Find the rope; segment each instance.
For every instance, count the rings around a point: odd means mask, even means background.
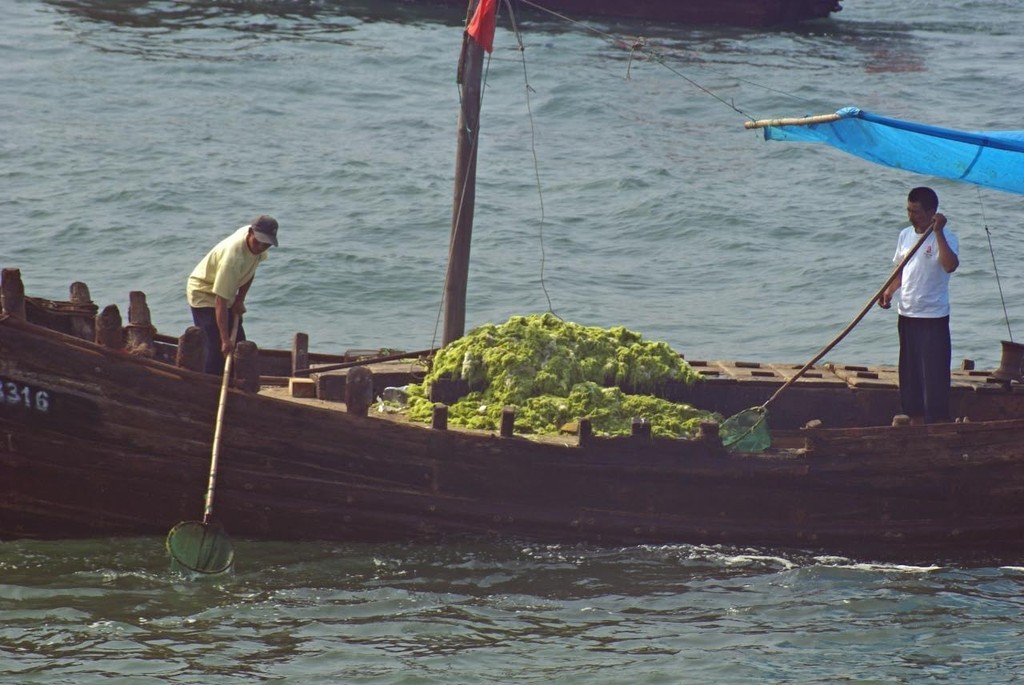
[[[1004,318],[1008,331],[1009,341],[1013,343],[1013,338],[1006,306],[995,258],[993,244],[992,246],[991,232],[987,224],[987,220],[980,190],[981,189],[976,187],[983,217],[983,222],[985,225],[985,231],[989,246],[999,294],[1004,314]]]
[[[531,136],[530,148],[534,166],[535,181],[537,190],[540,213],[538,232],[539,245],[541,254],[540,269],[540,283],[548,305],[548,311],[558,319],[563,320],[554,312],[545,277],[546,253],[544,241],[545,214],[543,188],[540,176],[539,163],[536,146],[536,127],[532,109],[530,94],[533,90],[529,82],[525,52],[525,47],[518,27],[510,0],[505,0],[509,13],[521,60],[523,71],[525,99],[530,126]]]
[[[647,53],[652,60],[713,99],[752,122],[755,118],[693,79],[687,76],[668,63],[666,57],[649,45],[647,38],[639,37],[629,40],[618,35],[599,30],[590,25],[550,9],[531,0],[518,0],[524,4],[605,39],[612,44],[618,46],[629,45],[630,57],[627,67],[627,80],[630,76],[630,70],[634,56],[638,52]],[[796,100],[813,103],[811,99],[767,86],[723,72],[704,67],[710,71],[734,79],[739,82]]]
[[[618,35],[599,30],[592,26],[530,0],[518,0],[523,4],[604,39],[616,46],[628,46],[630,52],[626,70],[626,79],[630,79],[632,64],[638,54],[647,54],[650,59],[700,91],[748,120],[745,125],[748,129],[764,124],[735,105],[668,63],[667,58],[651,46],[646,38],[638,37],[628,40]],[[536,146],[536,127],[530,95],[533,90],[528,77],[524,43],[516,19],[511,0],[503,0],[508,10],[522,65],[527,109],[531,132],[531,150],[540,211],[538,234],[541,255],[540,268],[540,283],[551,314],[561,319],[554,311],[549,291],[546,284],[545,213],[543,189]],[[436,347],[439,329],[443,316],[444,302],[450,274],[446,269],[441,299],[438,309],[431,347]],[[799,96],[732,75],[726,75],[737,81],[797,100],[812,102],[809,98]],[[480,104],[481,111],[492,57],[488,54],[481,85]],[[461,70],[457,79],[460,107],[463,101]],[[466,133],[471,136],[474,153],[478,144],[478,131]],[[461,225],[461,205],[455,216],[455,231]],[[467,27],[472,16],[470,2],[465,21]],[[452,245],[455,241],[453,236],[449,247],[448,260],[450,265]],[[464,34],[463,52],[469,38]],[[725,76],[724,72],[708,69]],[[460,196],[464,197],[465,185]],[[463,62],[460,57],[460,71]],[[499,11],[503,3],[498,3]]]

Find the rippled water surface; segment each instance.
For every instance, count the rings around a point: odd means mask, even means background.
[[[1022,78],[1015,58],[1024,24],[1017,2],[851,1],[833,20],[771,31],[560,21],[533,14],[519,20],[522,52],[504,16],[487,69],[480,150],[478,203],[468,298],[467,327],[551,308],[565,318],[600,326],[623,325],[668,342],[692,358],[804,361],[835,335],[879,288],[888,272],[909,186],[932,182],[961,241],[963,266],[954,280],[954,355],[994,366],[1008,332],[998,288],[1006,293],[1010,326],[1019,321],[1021,241],[1014,234],[1021,204],[1015,196],[884,169],[818,146],[766,142],[742,126],[746,119],[826,113],[845,105],[955,128],[1017,128]],[[59,298],[76,278],[90,284],[95,301],[125,306],[129,290],[147,291],[157,327],[176,334],[190,322],[182,293],[185,276],[211,244],[259,212],[273,213],[282,223],[282,247],[261,271],[250,298],[249,335],[264,347],[289,347],[294,331],[309,332],[313,347],[428,347],[436,337],[451,222],[461,13],[401,3],[205,3],[6,0],[0,64],[4,233],[0,259],[21,269],[30,293]],[[844,362],[891,363],[895,355],[893,316],[876,311],[832,354]],[[640,35],[647,48],[631,51]]]
[[[523,51],[503,15],[487,67],[467,326],[549,309],[580,324],[630,327],[696,358],[805,362],[847,324],[887,277],[908,188],[931,183],[961,240],[961,267],[952,281],[954,357],[995,366],[1001,340],[1018,333],[1024,285],[1019,197],[876,167],[819,146],[769,143],[742,127],[744,120],[830,112],[847,105],[932,124],[970,130],[1019,128],[1024,75],[1018,64],[1024,20],[1018,0],[846,0],[844,10],[828,21],[763,31],[607,22],[570,23],[538,13],[517,17]],[[171,2],[76,0],[0,0],[0,266],[20,268],[30,294],[63,300],[73,279],[87,282],[97,303],[127,307],[129,291],[144,290],[159,330],[177,334],[190,322],[182,291],[188,271],[213,243],[260,212],[279,217],[282,243],[256,276],[245,324],[262,347],[290,347],[294,331],[308,332],[314,351],[386,346],[420,350],[435,343],[450,229],[462,13],[397,2]],[[718,683],[1011,683],[1022,673],[1021,569],[1013,565],[898,567],[763,549],[541,547],[515,544],[414,547],[240,543],[235,576],[196,584],[169,574],[161,539],[0,543],[0,682],[23,683]],[[894,315],[875,310],[829,357],[855,363],[894,363],[896,348]]]
[[[240,543],[237,574],[221,580],[186,581],[169,574],[157,540],[133,539],[51,543],[10,542],[0,547],[0,674],[18,683],[216,683],[283,682],[423,683],[932,682],[1013,683],[1024,665],[1020,648],[1023,569],[878,566],[841,559],[683,546],[616,549],[508,545],[434,547]]]

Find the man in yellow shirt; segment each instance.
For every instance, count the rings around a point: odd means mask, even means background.
[[[197,265],[188,278],[186,292],[195,325],[206,333],[206,349],[205,372],[215,374],[222,374],[226,355],[232,353],[231,328],[237,316],[239,323],[235,342],[246,340],[241,317],[245,312],[244,299],[250,288],[257,266],[268,257],[267,250],[272,246],[277,246],[278,222],[270,216],[260,215],[251,224],[241,227],[214,247]]]

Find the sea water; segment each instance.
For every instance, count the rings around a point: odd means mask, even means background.
[[[772,30],[562,19],[538,12],[501,18],[486,70],[466,327],[549,310],[579,324],[629,327],[692,358],[805,362],[850,322],[888,276],[909,187],[931,184],[961,244],[961,266],[952,279],[953,357],[995,367],[1003,340],[1020,334],[1024,289],[1020,200],[1015,196],[879,167],[821,146],[770,142],[742,126],[749,119],[830,113],[843,106],[964,130],[1019,129],[1024,76],[1018,65],[1024,22],[1017,0],[849,0],[832,19]],[[376,347],[423,349],[439,343],[452,202],[458,91],[456,71],[464,13],[401,2],[135,2],[0,0],[0,266],[20,268],[29,294],[63,300],[72,281],[85,281],[98,305],[117,304],[126,315],[129,291],[143,290],[159,330],[176,335],[191,323],[183,292],[186,274],[214,243],[261,212],[279,218],[281,245],[260,268],[247,303],[246,331],[260,346],[288,348],[295,332],[307,332],[314,352]],[[187,582],[168,573],[162,539],[0,542],[0,682],[21,683],[790,683],[1014,682],[1023,670],[1019,560],[970,567],[946,562],[910,567],[779,550],[679,546],[603,548],[516,543],[425,546],[237,542],[237,573],[212,583]],[[848,363],[893,364],[897,350],[894,314],[875,308],[827,358]]]

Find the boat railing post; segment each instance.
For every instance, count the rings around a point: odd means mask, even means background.
[[[246,340],[238,343],[235,348],[233,370],[237,387],[247,393],[258,393],[260,386],[260,374],[258,362],[258,348],[254,342]]]
[[[205,365],[205,333],[198,326],[189,326],[179,338],[176,352],[175,365],[180,368],[184,368],[193,371],[202,372]]]
[[[347,413],[367,417],[368,410],[373,401],[373,372],[366,366],[356,366],[347,371],[345,386],[345,401]]]
[[[95,341],[95,314],[90,313],[89,315],[76,314],[71,317],[71,331],[74,336],[91,341]],[[70,284],[69,289],[69,297],[71,302],[84,308],[89,307],[92,311],[96,309],[92,302],[89,287],[83,282],[77,281]]]
[[[26,320],[26,311],[24,295],[24,286],[21,278],[20,269],[12,268],[4,268],[0,274],[0,311],[17,319]]]
[[[703,421],[698,424],[697,438],[699,441],[720,446],[721,442],[719,431],[719,424],[714,421]]]
[[[105,307],[101,313],[96,316],[96,335],[95,342],[105,347],[116,350],[124,350],[124,330],[122,326],[122,318],[118,306],[112,304]]]
[[[432,428],[436,430],[447,430],[448,406],[442,403],[436,403],[433,405],[432,418]]]
[[[145,293],[141,291],[131,291],[129,297],[127,336],[127,350],[133,355],[151,358],[155,356],[154,335],[154,328],[151,323],[151,317],[147,302]]]
[[[500,436],[506,438],[513,436],[516,410],[514,406],[506,406],[502,409],[500,429]]]
[[[580,417],[577,422],[578,427],[577,438],[577,444],[582,447],[591,442],[593,435],[591,420],[587,417]]]
[[[292,367],[290,372],[293,377],[310,377],[309,364],[309,337],[307,333],[298,332],[294,335],[291,360]]]

